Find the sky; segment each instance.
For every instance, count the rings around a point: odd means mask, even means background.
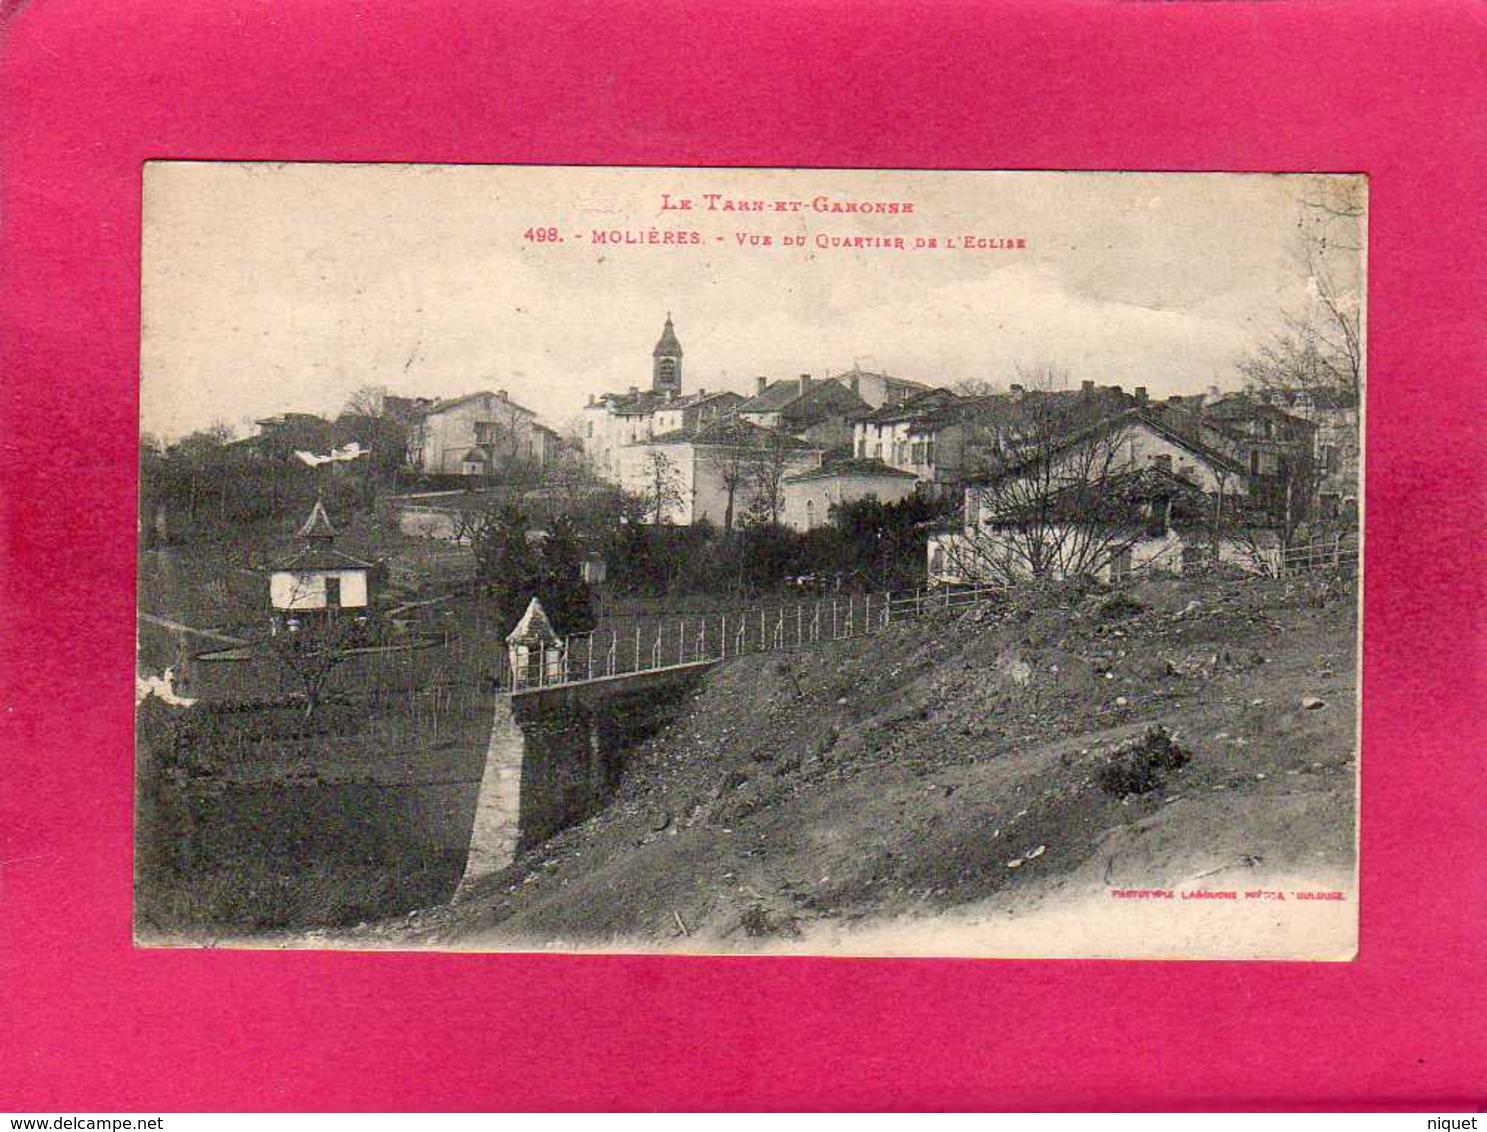
[[[1235,363],[1280,328],[1282,310],[1304,318],[1316,302],[1299,248],[1316,177],[1262,174],[1015,173],[153,162],[146,166],[142,296],[141,428],[170,439],[221,421],[248,435],[255,419],[290,410],[334,415],[355,390],[374,385],[399,395],[438,397],[499,388],[561,430],[591,395],[650,384],[652,349],[669,311],[685,353],[683,388],[753,390],[756,377],[826,376],[858,365],[939,386],[973,378],[1005,385],[1024,367],[1057,366],[1072,380],[1147,387],[1152,397],[1240,384]],[[816,201],[913,205],[898,213],[817,212]],[[830,246],[830,240],[863,237],[905,241],[904,249]],[[765,212],[709,210],[724,199],[765,202]],[[967,235],[987,241],[1023,240],[1024,247],[962,247]],[[639,243],[595,243],[594,232],[626,232]],[[1345,261],[1341,275],[1356,282],[1361,265]],[[775,211],[775,201],[800,202],[798,211]]]

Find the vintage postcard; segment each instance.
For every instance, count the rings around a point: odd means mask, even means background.
[[[144,177],[135,932],[140,945],[1037,957],[1349,960],[1357,949],[1358,676],[1367,187],[1361,176],[150,162]]]

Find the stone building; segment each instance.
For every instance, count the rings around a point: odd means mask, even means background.
[[[440,401],[427,408],[413,427],[415,433],[409,443],[410,463],[425,473],[451,475],[490,475],[516,464],[540,464],[550,457],[551,430],[541,430],[536,423],[536,413],[512,401],[505,390],[479,392]]]
[[[830,465],[803,470],[786,476],[783,483],[783,525],[798,531],[807,531],[830,524],[833,509],[842,504],[871,499],[887,504],[896,503],[915,495],[917,479],[913,474],[890,467],[879,460],[852,459]]]

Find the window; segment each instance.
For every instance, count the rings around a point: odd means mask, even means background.
[[[1319,453],[1319,461],[1324,471],[1330,473],[1337,473],[1340,469],[1340,456],[1338,446],[1329,444],[1321,446]]]
[[[815,523],[815,509],[813,500],[807,499],[805,504],[806,520],[806,526],[807,530],[814,529]]]
[[[326,576],[325,581],[325,604],[327,609],[337,609],[341,607],[341,579],[337,576]]]
[[[926,465],[933,466],[935,462],[936,446],[935,440],[925,442],[925,455],[924,462]]]
[[[916,466],[925,464],[925,444],[922,442],[913,442],[912,449],[911,463]]]
[[[1168,528],[1170,516],[1170,499],[1163,497],[1157,497],[1150,500],[1148,507],[1148,518],[1146,528],[1146,534],[1150,537],[1161,537],[1165,535]]]

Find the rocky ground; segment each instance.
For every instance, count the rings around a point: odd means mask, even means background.
[[[876,635],[794,653],[749,657],[716,670],[668,730],[633,753],[620,794],[606,812],[550,841],[454,904],[360,931],[351,945],[498,948],[672,948],[707,951],[837,948],[868,953],[911,951],[1065,954],[1181,953],[1188,946],[1224,949],[1214,935],[1270,924],[1256,953],[1285,954],[1323,921],[1299,919],[1295,889],[1341,889],[1346,900],[1327,906],[1329,951],[1351,948],[1356,770],[1356,593],[1352,585],[1315,576],[1281,582],[1164,579],[1113,592],[1067,585],[1024,591],[1003,604],[897,624]],[[1163,889],[1291,892],[1285,908],[1227,907],[1184,941],[1177,904],[1167,902],[1165,929],[1146,903],[1112,901],[1115,890]],[[1109,921],[1088,910],[1122,910]],[[1121,932],[1143,937],[1125,948]],[[1042,929],[1018,936],[1009,925]]]

